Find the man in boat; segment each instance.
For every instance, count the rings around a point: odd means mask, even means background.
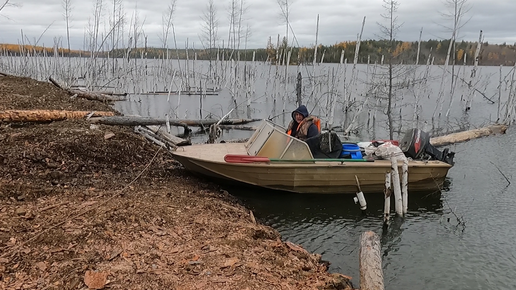
[[[320,120],[316,117],[309,114],[307,109],[305,105],[302,105],[292,112],[292,120],[289,125],[287,130],[287,134],[294,137],[304,141],[309,138],[316,136],[320,134]]]

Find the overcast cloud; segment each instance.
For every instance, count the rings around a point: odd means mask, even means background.
[[[356,40],[361,28],[362,20],[367,17],[362,39],[379,39],[381,34],[378,23],[386,23],[380,15],[385,13],[382,0],[290,0],[290,21],[293,33],[289,31],[289,39],[296,38],[299,46],[313,46],[315,42],[317,14],[320,18],[318,44],[330,45],[344,41]],[[66,29],[63,4],[62,0],[9,0],[17,6],[6,6],[0,13],[0,43],[19,43],[34,44],[39,40],[38,45],[52,46],[57,38],[66,47]],[[470,8],[463,18],[464,25],[459,32],[458,40],[474,41],[478,40],[480,30],[484,31],[484,41],[491,43],[501,43],[514,44],[516,40],[516,0],[468,0],[465,5]],[[402,25],[397,34],[397,39],[407,41],[418,41],[419,33],[423,28],[422,40],[451,38],[451,31],[446,27],[452,27],[452,20],[442,15],[452,13],[445,1],[435,0],[399,0],[398,21]],[[284,18],[277,0],[245,0],[244,26],[249,26],[251,34],[247,42],[247,48],[264,48],[270,36],[275,44],[278,35],[283,37],[286,31]],[[148,46],[162,47],[162,15],[167,9],[169,2],[161,0],[122,0],[126,21],[125,30],[129,33],[129,24],[137,16],[148,39]],[[208,0],[177,0],[176,9],[173,20],[177,42],[180,48],[185,47],[187,40],[190,46],[201,47],[199,37],[203,23],[202,16],[207,10]],[[71,0],[71,41],[73,49],[83,49],[85,36],[90,29],[94,16],[94,1]],[[219,39],[228,41],[228,9],[230,0],[214,0],[219,23],[218,30]],[[104,34],[109,30],[109,19],[112,13],[113,0],[103,2],[102,30]],[[173,47],[173,42],[169,40],[169,47]]]

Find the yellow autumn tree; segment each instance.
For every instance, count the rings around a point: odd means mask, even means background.
[[[463,49],[459,49],[457,53],[457,60],[460,61],[463,59],[465,51]]]
[[[396,47],[393,53],[393,57],[397,57],[398,56],[402,53],[410,49],[412,45],[410,42],[400,42]]]
[[[489,52],[488,55],[488,60],[497,60],[499,59],[499,55],[498,54],[493,52]]]
[[[272,45],[272,41],[271,37],[269,37],[266,49],[266,51],[269,61],[273,64],[275,64],[277,60],[276,59],[276,50],[273,44]]]

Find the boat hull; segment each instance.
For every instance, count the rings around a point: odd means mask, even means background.
[[[270,189],[301,193],[342,194],[342,193],[355,194],[358,190],[356,181],[358,177],[362,191],[366,193],[383,193],[385,186],[385,174],[391,171],[391,163],[387,160],[376,160],[372,162],[342,162],[288,163],[228,163],[223,161],[223,155],[232,152],[241,153],[242,149],[232,145],[211,144],[212,147],[201,147],[206,145],[184,147],[184,151],[177,151],[172,154],[187,169],[211,178],[221,179],[227,182],[251,185]],[[440,189],[451,166],[441,161],[409,161],[408,186],[410,192],[436,190]],[[208,150],[209,158],[207,158],[204,150]],[[401,161],[399,167],[401,173]]]

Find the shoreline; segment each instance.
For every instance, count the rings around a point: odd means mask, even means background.
[[[34,288],[61,289],[101,288],[119,289],[352,289],[350,278],[340,274],[330,274],[319,255],[308,252],[298,245],[282,241],[278,232],[272,228],[255,222],[251,212],[218,186],[189,174],[166,151],[144,139],[129,128],[104,125],[92,125],[86,120],[65,120],[49,123],[0,123],[0,174],[0,289]],[[66,91],[55,88],[52,84],[21,77],[0,76],[0,110],[16,109],[20,110],[39,109],[115,111],[104,103],[80,99],[72,100]]]

